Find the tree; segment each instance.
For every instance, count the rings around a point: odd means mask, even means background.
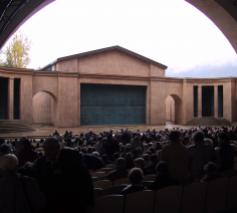
[[[12,40],[8,46],[7,46],[5,51],[3,51],[3,58],[4,56],[3,63],[1,63],[5,66],[10,67],[24,68],[29,64],[30,60],[29,56],[30,44],[28,39],[21,34],[15,34]]]

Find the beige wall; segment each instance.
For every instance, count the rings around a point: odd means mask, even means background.
[[[33,87],[33,95],[41,91],[44,91],[49,93],[55,97],[55,98],[57,97],[58,85],[58,78],[54,75],[47,75],[43,74],[45,75],[34,75],[32,81],[33,79],[34,84],[32,85]]]
[[[93,74],[126,76],[146,77],[153,76],[153,77],[164,76],[165,71],[158,66],[153,64],[147,63],[132,56],[122,52],[113,50],[111,51],[79,58],[68,59],[64,61],[60,61],[56,63],[56,70],[62,72],[77,72],[81,74]]]
[[[70,59],[72,60],[61,61],[57,63],[56,64],[56,71],[67,72],[78,72],[78,60],[76,59]]]
[[[224,102],[224,118],[230,121],[235,121],[237,117],[236,102],[237,94],[236,79],[232,78],[210,79],[181,79],[161,77],[147,77],[114,75],[90,74],[67,73],[59,72],[33,72],[26,70],[16,70],[0,69],[0,76],[11,78],[21,78],[21,120],[28,123],[52,121],[57,127],[74,127],[80,125],[80,83],[106,84],[147,86],[147,102],[146,106],[147,114],[146,118],[147,124],[157,125],[160,124],[165,124],[166,118],[166,110],[165,103],[168,96],[172,96],[175,103],[175,121],[179,124],[184,124],[193,119],[193,86],[196,85],[200,87],[204,85],[212,85],[216,87],[223,84]],[[47,102],[47,98],[45,98],[45,103],[40,103],[44,98],[40,97],[38,101],[34,102],[35,94],[39,94],[39,92],[47,93],[54,100],[54,104]],[[47,109],[50,104],[55,109],[51,110],[52,117],[49,119],[50,109]],[[45,117],[42,116],[45,112]]]
[[[78,94],[78,82],[77,78],[73,77],[58,77],[58,88],[56,116],[55,122],[56,126],[63,127],[75,127],[79,125],[79,120],[78,109],[79,105]]]
[[[80,59],[79,62],[79,73],[94,74],[103,74],[118,75],[133,76],[137,76],[148,77],[149,75],[149,64],[145,63],[144,62],[137,59],[126,54],[115,51],[113,51],[108,53],[104,53]]]
[[[32,113],[32,96],[33,98],[32,89],[33,84],[32,77],[32,76],[28,75],[30,76],[26,75],[28,76],[22,76],[21,79],[21,85],[20,98],[21,106],[20,104],[21,120],[24,122],[28,123],[32,123],[33,122]]]
[[[150,114],[151,121],[150,119],[150,124],[155,125],[160,124],[164,124],[166,120],[166,116],[165,101],[168,96],[171,95],[179,97],[180,100],[182,100],[182,80],[174,79],[170,78],[162,78],[151,81],[150,87],[151,101],[150,106],[150,110],[151,116]],[[178,117],[177,119],[177,123],[181,123],[181,122]],[[180,107],[177,109],[181,110],[181,107],[182,103],[180,103]],[[181,111],[179,111],[177,115],[180,115]]]

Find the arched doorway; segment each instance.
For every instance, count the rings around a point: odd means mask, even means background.
[[[182,123],[181,118],[182,118],[181,111],[181,99],[176,95],[170,95],[166,97],[165,102],[165,113],[166,123],[176,124],[180,124]]]
[[[33,97],[32,103],[33,111],[33,123],[36,124],[49,125],[53,125],[55,121],[55,115],[56,103],[56,99],[54,95],[46,91],[39,91],[41,92],[37,92]]]

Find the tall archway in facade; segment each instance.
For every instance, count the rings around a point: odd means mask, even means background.
[[[182,122],[182,117],[181,106],[182,102],[180,98],[176,95],[172,94],[168,96],[167,96],[165,100],[165,111],[166,123],[179,124],[183,123]]]
[[[35,124],[50,125],[54,125],[55,121],[56,111],[56,99],[54,95],[46,91],[40,91],[35,94],[32,99],[33,120],[34,125]]]

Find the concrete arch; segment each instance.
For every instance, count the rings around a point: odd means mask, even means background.
[[[57,97],[51,92],[47,90],[40,90],[35,92],[34,91],[33,97],[33,99],[35,95],[38,95],[36,94],[43,92],[41,93],[45,93],[52,97],[54,100],[55,101],[57,101]]]
[[[236,3],[235,1],[217,0],[185,0],[185,1],[189,3],[195,7],[202,12],[213,21],[220,30],[221,30],[232,45],[237,54],[237,26]],[[3,26],[7,26],[4,31],[0,31],[0,49],[6,41],[10,36],[23,22],[31,17],[37,11],[41,9],[47,5],[54,0],[32,0],[27,3],[28,4],[20,5],[14,17],[4,16],[6,12],[10,12],[9,11],[7,6],[8,4],[7,0],[6,3],[5,10],[0,14],[0,18],[2,16],[1,22],[3,22]]]
[[[32,105],[33,123],[35,124],[50,125],[54,125],[55,123],[56,108],[57,104],[57,100],[55,96],[51,93],[47,91],[42,90],[34,94],[33,98],[32,99]]]
[[[237,7],[236,3],[233,1],[210,0],[207,1],[193,0],[184,0],[189,3],[205,14],[209,19],[213,21],[213,22],[222,32],[229,41],[237,54],[237,17],[236,13]]]
[[[165,99],[165,108],[166,118],[166,122],[170,122],[176,124],[181,124],[182,122],[182,112],[181,107],[182,101],[180,97],[178,95],[174,94],[169,94]]]

